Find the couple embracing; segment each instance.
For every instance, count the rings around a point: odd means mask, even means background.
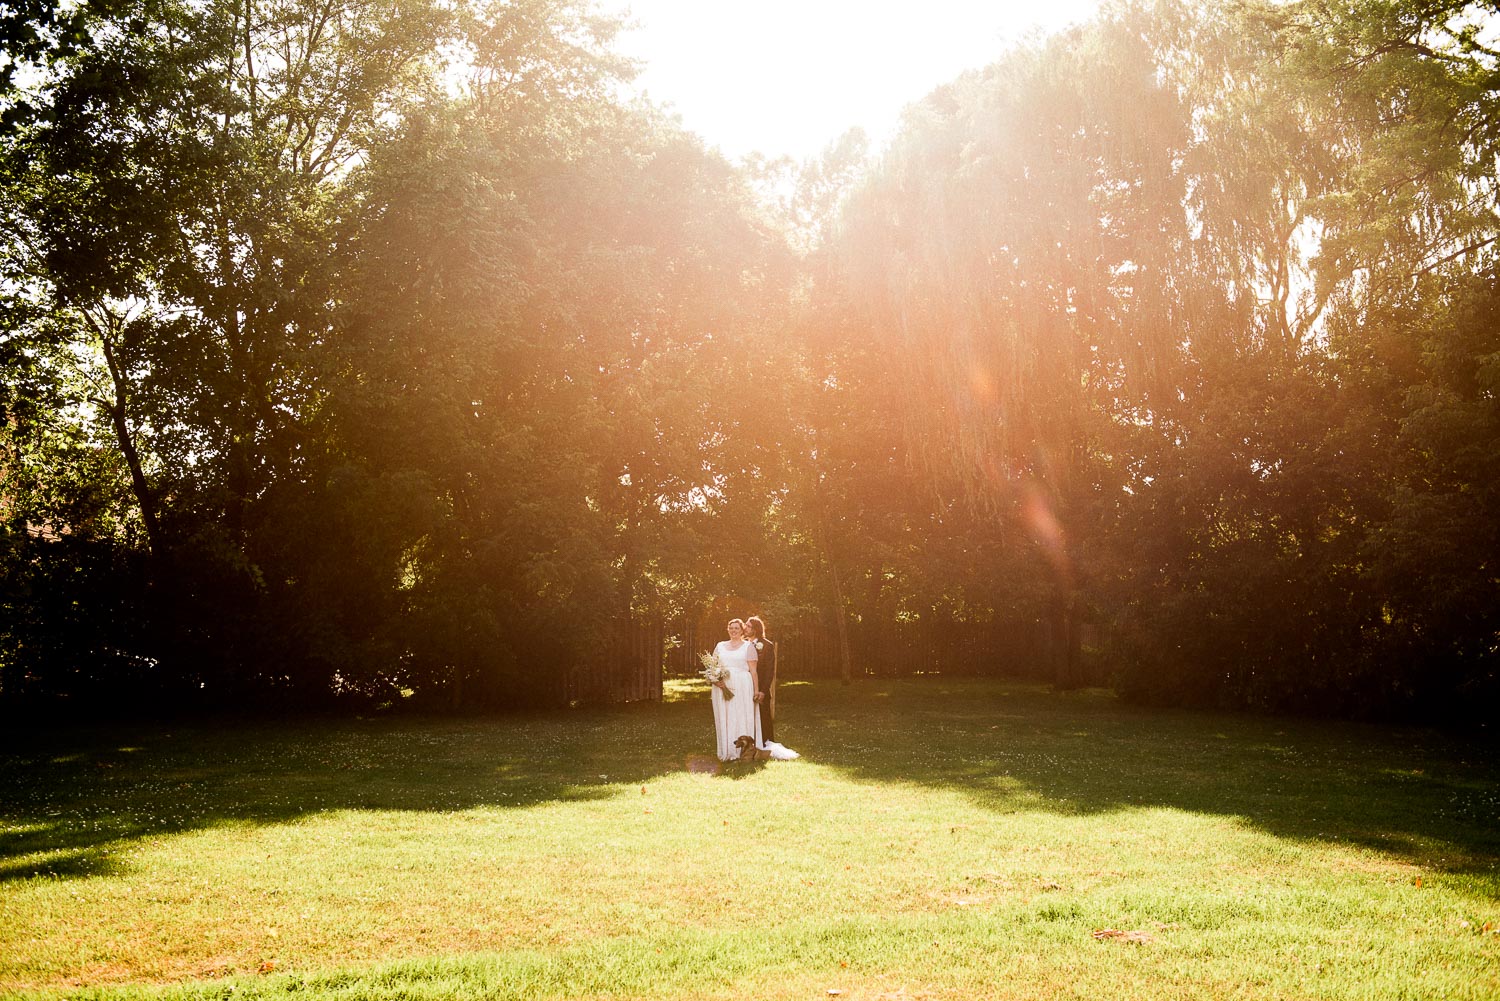
[[[789,760],[800,756],[774,741],[776,662],[776,645],[767,637],[764,623],[757,615],[746,622],[734,617],[728,624],[729,639],[718,643],[713,655],[726,671],[712,683],[711,696],[719,759],[725,761],[756,757]]]

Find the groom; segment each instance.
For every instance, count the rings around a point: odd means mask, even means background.
[[[762,738],[766,744],[774,741],[776,667],[776,645],[766,637],[765,624],[759,616],[751,616],[747,624],[758,654],[757,677],[761,688],[754,698],[760,707]]]

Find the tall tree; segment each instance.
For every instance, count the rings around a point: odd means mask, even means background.
[[[1075,685],[1083,583],[1099,528],[1121,486],[1110,441],[1113,413],[1144,396],[1158,367],[1170,366],[1170,267],[1185,235],[1183,178],[1174,166],[1188,138],[1188,118],[1176,92],[1160,79],[1140,15],[1125,11],[1037,48],[1018,48],[992,67],[942,88],[908,112],[902,134],[865,190],[849,204],[844,243],[857,298],[870,302],[867,324],[908,378],[906,392],[891,402],[905,414],[910,449],[946,501],[1026,528],[1048,568],[1057,683]]]

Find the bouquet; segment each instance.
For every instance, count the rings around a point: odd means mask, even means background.
[[[730,670],[724,666],[717,655],[713,653],[702,653],[699,659],[703,666],[701,674],[710,684],[716,685],[727,682],[730,676]],[[734,694],[726,685],[722,690],[725,701],[733,698]]]

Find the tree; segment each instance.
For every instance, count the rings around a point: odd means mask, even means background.
[[[1111,444],[1122,411],[1148,398],[1158,368],[1169,368],[1174,351],[1168,321],[1173,260],[1185,239],[1183,179],[1173,166],[1189,136],[1186,109],[1160,78],[1138,14],[1127,11],[1036,48],[1019,48],[993,66],[940,89],[908,112],[903,132],[875,175],[848,206],[842,242],[856,301],[871,303],[861,320],[905,375],[906,390],[887,402],[905,417],[909,450],[946,507],[963,507],[1008,529],[1027,531],[1046,566],[1058,685],[1077,684],[1079,622],[1084,614],[1083,576],[1123,482]]]

